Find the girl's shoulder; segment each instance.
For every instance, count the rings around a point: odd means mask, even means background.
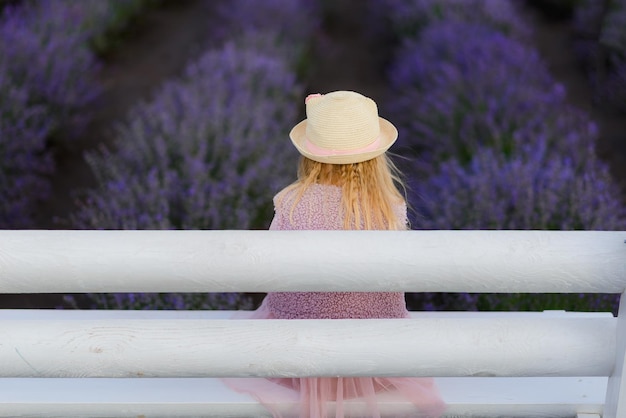
[[[274,199],[275,213],[275,218],[279,229],[341,229],[343,216],[341,210],[341,188],[329,185],[314,184],[303,189],[296,187],[288,187],[277,194]]]
[[[298,201],[303,201],[307,203],[313,203],[317,201],[322,202],[326,202],[336,200],[341,198],[342,190],[341,188],[337,186],[314,183],[303,189],[298,186],[288,186],[275,195],[273,200],[275,208],[284,207],[291,207]]]

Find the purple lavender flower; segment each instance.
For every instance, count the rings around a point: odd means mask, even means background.
[[[210,51],[189,66],[183,78],[166,83],[153,101],[139,104],[130,114],[127,122],[118,128],[118,143],[115,153],[104,151],[89,155],[88,160],[98,179],[99,189],[87,191],[80,211],[72,218],[78,228],[115,229],[228,229],[267,228],[272,212],[271,196],[289,181],[295,156],[292,147],[285,147],[285,133],[298,117],[293,104],[303,94],[293,75],[282,61],[250,50],[239,50],[228,44],[222,50]],[[233,309],[250,307],[250,300],[246,295],[217,293],[213,294],[141,294],[89,295],[96,306],[139,309]]]
[[[513,38],[522,39],[528,39],[531,33],[530,26],[520,17],[520,13],[514,1],[506,0],[449,0],[444,2],[436,0],[384,0],[383,2],[388,10],[388,16],[396,32],[403,38],[419,38],[421,31],[431,25],[441,22],[460,22],[479,24],[496,30]]]
[[[321,11],[319,3],[315,0],[265,0],[261,2],[254,0],[233,0],[226,2],[220,3],[217,8],[218,19],[221,27],[216,28],[216,35],[223,39],[231,39],[235,36],[249,32],[260,32],[271,30],[278,34],[283,41],[289,44],[302,44],[308,42],[313,32],[321,25]]]
[[[35,204],[49,196],[50,186],[45,177],[53,170],[53,162],[49,153],[45,148],[45,140],[54,125],[44,106],[30,104],[28,92],[20,86],[14,85],[0,64],[0,228],[28,228],[31,224],[31,215]]]
[[[244,310],[253,308],[251,298],[244,294],[234,293],[169,293],[165,294],[153,293],[117,293],[113,294],[90,294],[89,309],[153,310]],[[74,308],[81,308],[76,298],[71,295],[66,295],[63,300],[67,306]]]
[[[490,148],[481,149],[466,166],[453,159],[441,164],[438,172],[422,182],[415,182],[415,192],[409,198],[416,211],[411,218],[413,227],[419,229],[499,229],[586,230],[622,230],[626,228],[626,212],[620,200],[620,192],[604,164],[595,159],[591,149],[584,166],[574,164],[570,158],[549,153],[545,141],[536,141],[526,147],[510,159]],[[615,295],[591,294],[587,295],[519,294],[469,294],[427,293],[407,295],[407,303],[414,309],[447,310],[534,310],[556,309],[616,311],[618,299]]]
[[[78,23],[80,18],[71,7],[72,3],[62,2],[42,1],[32,2],[6,7],[0,20],[0,58],[4,63],[4,68],[14,84],[25,87],[33,103],[45,105],[54,118],[65,126],[71,126],[74,133],[79,132],[87,120],[81,111],[84,106],[95,98],[99,90],[93,78],[96,67],[95,59],[88,47],[87,34],[80,31]]]
[[[220,49],[209,51],[188,67],[183,78],[165,83],[152,101],[139,104],[117,131],[118,140],[115,153],[105,151],[88,155],[88,160],[98,179],[99,189],[85,192],[81,209],[72,218],[78,228],[168,229],[232,229],[266,228],[273,212],[271,196],[291,180],[295,153],[292,147],[285,147],[285,134],[296,121],[298,108],[292,105],[302,99],[303,90],[296,83],[294,72],[309,36],[318,23],[317,13],[308,15],[318,7],[310,0],[253,2],[242,0],[222,4],[221,12],[224,31],[216,36],[233,40]],[[138,308],[176,308],[226,309],[250,307],[250,300],[246,295],[230,294],[195,295],[184,294],[143,294],[94,297],[99,306],[110,305]]]
[[[577,169],[571,158],[550,153],[545,142],[539,140],[526,146],[509,159],[490,148],[481,149],[466,166],[454,159],[442,163],[438,172],[418,186],[413,202],[419,217],[412,222],[415,228],[422,229],[506,229],[523,230],[530,229],[553,230],[620,230],[626,228],[626,213],[619,198],[620,192],[610,176],[606,166],[589,154],[585,166]]]
[[[430,163],[423,169],[430,170],[428,166],[453,157],[469,162],[478,147],[489,145],[508,155],[513,154],[516,147],[538,135],[549,135],[558,145],[564,133],[559,127],[563,124],[560,110],[565,104],[565,91],[561,85],[554,83],[536,52],[513,40],[482,26],[453,23],[441,23],[430,27],[424,31],[419,41],[408,41],[398,53],[390,71],[390,81],[395,97],[388,105],[396,119],[400,133],[399,146],[407,150],[416,149],[423,152],[422,158]],[[583,120],[584,133],[589,130]]]
[[[99,189],[88,192],[81,211],[74,217],[75,225],[80,228],[167,229],[242,229],[267,227],[272,211],[271,196],[291,179],[291,163],[295,157],[292,149],[284,145],[285,134],[297,118],[296,109],[293,105],[302,95],[293,75],[281,61],[249,50],[238,50],[229,45],[220,50],[209,52],[188,67],[184,79],[166,83],[152,102],[141,104],[132,111],[127,123],[119,127],[117,151],[89,155],[88,159],[99,180]]]
[[[555,83],[535,51],[510,36],[479,19],[463,22],[452,14],[453,7],[444,8],[437,1],[390,1],[415,9],[401,11],[398,16],[419,17],[399,50],[390,72],[390,79],[395,99],[388,105],[400,130],[400,153],[417,156],[401,162],[409,183],[409,200],[416,213],[411,216],[412,226],[417,229],[621,229],[626,228],[626,212],[619,198],[621,193],[611,178],[605,165],[597,160],[594,150],[598,129],[585,113],[566,105],[564,88]],[[605,295],[531,295],[407,294],[407,303],[414,309],[563,309],[583,303],[590,309],[614,309],[616,298]]]
[[[25,228],[31,226],[30,215],[36,203],[46,198],[51,189],[46,176],[52,172],[53,162],[44,142],[53,136],[57,139],[70,138],[81,132],[90,116],[84,108],[100,91],[94,77],[97,65],[89,46],[92,39],[103,34],[120,21],[119,12],[146,0],[109,0],[57,0],[52,1],[26,1],[3,6],[0,14],[0,155],[2,162],[0,169],[0,226],[6,228]]]
[[[308,54],[311,38],[320,25],[322,9],[319,3],[315,0],[269,0],[261,2],[253,0],[235,0],[219,3],[216,8],[217,20],[221,23],[213,31],[213,39],[219,43],[233,42],[238,49],[252,49],[285,61],[299,75],[304,75],[308,70]]]

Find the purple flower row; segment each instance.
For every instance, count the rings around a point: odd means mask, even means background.
[[[54,126],[45,106],[30,104],[27,90],[13,84],[0,65],[0,229],[23,228],[30,226],[30,213],[36,200],[46,198],[51,191],[46,177],[53,169],[53,162],[49,153],[45,152],[45,141]]]
[[[250,299],[239,293],[167,293],[162,294],[150,293],[117,293],[113,294],[89,294],[89,301],[90,305],[86,308],[93,309],[143,310],[203,310],[226,309],[251,309],[252,307]],[[69,306],[75,308],[82,308],[73,295],[65,295],[64,302]]]
[[[5,62],[5,70],[13,83],[27,90],[30,102],[45,106],[55,122],[57,128],[64,127],[61,140],[79,133],[89,117],[83,113],[84,107],[96,97],[100,90],[95,78],[98,65],[90,46],[90,39],[106,29],[107,13],[113,13],[110,2],[60,0],[50,1],[24,2],[5,8],[0,23],[0,36],[3,54],[1,59]],[[91,22],[101,22],[98,27]]]
[[[298,83],[295,73],[298,58],[317,23],[316,13],[306,17],[300,7],[311,7],[316,2],[291,0],[255,2],[240,0],[221,4],[221,26],[215,29],[218,36],[228,41],[220,48],[212,48],[188,66],[183,76],[165,83],[151,101],[138,104],[118,128],[116,150],[89,154],[87,158],[98,179],[99,188],[85,193],[80,210],[71,217],[76,228],[101,229],[266,229],[273,213],[271,196],[293,179],[297,153],[289,146],[285,134],[297,120],[303,89]],[[250,298],[239,294],[117,294],[113,295],[89,295],[97,307],[163,309],[229,309],[250,308]]]
[[[615,211],[619,206],[619,191],[613,186],[600,187],[600,184],[612,183],[603,164],[594,157],[597,129],[587,115],[568,106],[563,88],[554,82],[534,50],[488,27],[452,22],[439,22],[424,29],[419,40],[406,41],[390,71],[392,87],[397,98],[388,105],[396,116],[403,138],[399,143],[402,148],[419,152],[419,162],[410,170],[422,177],[430,177],[415,189],[421,197],[445,206],[457,197],[450,191],[457,190],[452,178],[471,178],[488,191],[496,191],[497,182],[506,180],[513,184],[504,188],[510,191],[520,187],[519,178],[505,175],[506,167],[514,163],[545,177],[539,184],[546,192],[544,197],[556,193],[550,188],[562,180],[558,176],[569,175],[576,181],[585,176],[595,180],[600,201],[607,203],[596,209],[614,211],[613,218],[623,219],[623,211]],[[604,222],[586,217],[581,221],[570,219],[556,224],[539,222],[517,223],[530,209],[515,203],[518,211],[512,213],[517,221],[497,221],[478,225],[442,211],[428,212],[430,217],[437,216],[437,228],[596,229],[614,229],[614,219],[603,216]],[[501,219],[492,196],[480,209],[461,199],[466,206],[459,210],[482,218]],[[569,210],[571,218],[581,207],[563,207],[558,199],[549,204],[545,201],[545,209],[557,213]],[[554,163],[559,169],[536,171],[540,167]],[[563,200],[575,189],[559,188]],[[423,219],[415,224],[434,226]],[[427,189],[428,182],[438,182],[437,186]],[[443,180],[450,182],[448,190],[444,187]],[[467,184],[456,191],[468,190]]]
[[[416,188],[424,198],[416,200],[416,208],[420,218],[415,222],[420,229],[502,229],[525,230],[533,229],[550,230],[626,230],[626,213],[618,197],[621,192],[612,180],[605,166],[595,161],[592,150],[586,156],[589,160],[582,171],[576,169],[576,164],[572,159],[550,155],[546,142],[539,140],[528,144],[512,156],[507,157],[490,147],[481,148],[466,165],[454,158],[441,164],[438,171]]]
[[[443,21],[424,28],[419,39],[409,39],[403,42],[389,71],[390,82],[395,99],[389,103],[389,111],[395,115],[401,132],[399,143],[401,147],[421,151],[427,155],[426,159],[434,164],[452,156],[468,161],[477,147],[489,144],[510,154],[515,147],[515,143],[524,142],[544,130],[546,110],[563,104],[565,93],[562,86],[554,83],[535,51],[497,31],[482,25]]]
[[[284,134],[297,118],[297,102],[302,93],[292,72],[283,61],[249,49],[237,49],[230,43],[221,49],[208,51],[197,61],[189,65],[184,76],[166,83],[152,101],[140,104],[131,111],[127,121],[118,127],[116,150],[89,154],[88,160],[98,179],[99,189],[87,191],[81,209],[72,217],[75,227],[89,229],[245,229],[266,227],[272,209],[270,196],[287,183],[292,169],[287,162],[294,160],[293,150],[285,145]]]
[[[88,119],[83,109],[98,93],[99,89],[94,77],[97,64],[89,45],[90,39],[105,30],[107,23],[113,23],[114,2],[95,0],[59,0],[53,1],[21,2],[4,6],[0,15],[0,228],[25,228],[31,226],[32,207],[49,195],[50,189],[47,177],[55,168],[46,143],[52,135],[57,139],[71,138],[79,133]],[[102,22],[97,27],[90,22]]]
[[[609,175],[606,165],[595,157],[597,128],[588,115],[569,106],[564,88],[554,81],[535,50],[529,47],[523,36],[513,36],[489,19],[476,18],[467,24],[449,13],[459,14],[466,2],[456,4],[450,8],[443,8],[443,2],[415,0],[410,5],[429,5],[419,32],[404,39],[389,70],[390,82],[394,99],[387,104],[400,129],[399,150],[408,157],[402,164],[410,186],[409,200],[415,211],[411,220],[415,229],[626,229],[626,213],[620,198],[620,191]],[[497,298],[463,294],[459,295],[417,295],[422,307],[471,309],[496,307]],[[492,4],[487,0],[473,4],[477,7]],[[516,297],[507,296],[509,302],[518,304]],[[475,15],[475,10],[465,10],[470,15]],[[431,19],[432,9],[437,19]]]
[[[215,31],[215,35],[226,40],[232,40],[242,35],[244,36],[261,32],[270,31],[275,32],[279,37],[278,42],[293,47],[297,47],[307,43],[311,36],[320,25],[321,21],[321,6],[319,0],[265,0],[261,3],[256,0],[232,0],[218,4],[217,9],[218,19],[220,24]]]
[[[423,29],[440,22],[473,23],[488,27],[497,30],[510,37],[521,39],[528,39],[532,33],[531,28],[527,23],[519,18],[518,6],[515,1],[505,0],[381,0],[387,11],[387,16],[395,32],[402,38],[418,39]]]
[[[254,0],[234,0],[217,4],[216,11],[220,25],[214,29],[213,36],[216,40],[224,42],[233,42],[238,48],[251,48],[269,55],[278,55],[281,59],[286,60],[300,78],[306,76],[308,55],[312,36],[321,24],[322,6],[318,0],[265,0],[261,2]]]

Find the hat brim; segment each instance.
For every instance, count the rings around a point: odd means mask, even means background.
[[[353,153],[349,153],[343,152],[339,154],[327,155],[319,155],[312,152],[305,147],[307,119],[306,119],[297,124],[290,132],[289,136],[293,144],[301,155],[318,162],[330,164],[348,164],[366,161],[374,158],[385,153],[393,144],[397,140],[398,132],[394,125],[384,118],[379,117],[380,131],[379,141],[380,146],[375,149],[364,152],[357,150]]]

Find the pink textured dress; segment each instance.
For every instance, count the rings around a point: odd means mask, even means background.
[[[335,402],[334,413],[335,418],[352,417],[344,409],[343,400],[360,398],[365,400],[368,411],[365,417],[380,418],[380,413],[376,401],[376,394],[382,392],[394,392],[415,405],[415,413],[401,416],[439,417],[446,408],[431,378],[388,378],[348,377],[344,378],[321,377],[317,378],[223,379],[226,384],[236,391],[250,394],[269,409],[275,418],[287,418],[276,411],[272,411],[271,405],[283,401],[297,401],[301,407],[295,415],[301,418],[326,418],[330,416],[328,402]],[[273,292],[267,294],[261,306],[255,311],[236,317],[246,319],[332,319],[355,318],[409,318],[403,293],[365,292]],[[280,200],[274,197],[275,215],[269,230],[343,230],[343,218],[340,212],[341,189],[334,186],[315,184],[305,191],[301,199],[291,214],[292,203],[295,193],[288,194]],[[395,208],[398,219],[406,221],[406,206],[402,204]]]

